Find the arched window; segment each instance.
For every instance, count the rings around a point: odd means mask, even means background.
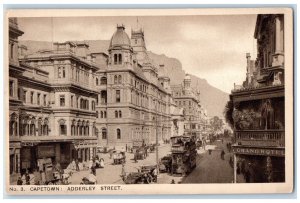
[[[117,129],[117,139],[121,139],[121,130],[119,129]]]
[[[40,117],[38,120],[38,136],[42,136],[43,130],[42,120]]]
[[[117,55],[119,56],[118,59],[119,59],[118,63],[121,64],[122,64],[122,54]]]
[[[59,120],[59,131],[60,135],[67,135],[67,130],[66,121],[64,119],[60,119],[62,120]]]
[[[118,82],[118,78],[116,74],[114,77],[114,84],[117,84]]]
[[[115,118],[118,118],[118,111],[115,111]]]
[[[120,103],[121,98],[120,91],[121,90],[116,90],[116,102],[119,103]]]
[[[80,119],[77,123],[77,128],[76,135],[81,135],[81,130],[80,123]]]
[[[101,85],[103,85],[107,84],[107,78],[105,77],[101,77],[100,81]]]
[[[104,118],[108,117],[107,116],[106,111],[104,111]]]
[[[43,131],[43,135],[46,135],[47,137],[48,133],[48,119],[46,119],[48,118],[44,119]]]
[[[118,84],[121,84],[122,82],[122,78],[120,74],[118,77]]]
[[[9,133],[12,137],[12,135],[16,136],[18,135],[17,130],[17,124],[18,126],[17,121],[17,116],[14,112],[11,116],[9,126],[10,124],[9,129]]]
[[[107,92],[103,90],[102,92],[101,90],[101,104],[106,104],[107,102]]]
[[[95,101],[92,101],[92,110],[95,110]]]
[[[122,113],[123,112],[119,111],[119,118],[122,118]]]
[[[89,136],[89,123],[87,123],[86,126],[86,136]]]
[[[89,107],[89,100],[86,100],[86,108],[88,111]]]
[[[114,64],[116,65],[118,62],[118,58],[117,54],[114,54]]]
[[[101,112],[101,118],[105,117],[104,116],[104,114],[102,110]]]
[[[62,69],[62,77],[65,78],[66,76],[66,71],[64,66]]]
[[[99,85],[99,80],[96,76],[96,85]]]
[[[107,139],[107,132],[106,128],[102,128],[102,139]]]

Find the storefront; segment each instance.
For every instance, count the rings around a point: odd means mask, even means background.
[[[10,167],[9,169],[10,175],[16,174],[20,173],[20,149],[21,147],[20,142],[11,142],[9,145],[9,159]]]
[[[81,141],[77,141],[73,142],[72,149],[72,159],[76,160],[76,159],[80,161],[78,162],[86,162],[88,161],[97,155],[96,151],[98,143],[97,140],[79,140]]]
[[[247,147],[233,146],[232,148],[234,155],[234,160],[235,172],[234,176],[236,181],[236,175],[243,175],[246,182],[253,183],[279,182],[285,182],[285,150],[278,148],[267,148]]]
[[[30,173],[39,168],[38,165],[39,162],[43,162],[43,160],[51,160],[52,163],[60,163],[63,168],[67,167],[68,164],[72,161],[71,158],[71,154],[70,147],[71,143],[44,143],[24,142],[23,144],[22,142],[21,155],[21,173],[25,173],[27,169]]]

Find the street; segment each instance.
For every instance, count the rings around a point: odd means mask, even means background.
[[[209,145],[206,145],[206,150],[202,149],[198,150],[197,161],[197,166],[190,174],[185,177],[176,176],[172,176],[166,173],[160,173],[158,177],[158,183],[165,184],[171,183],[173,179],[177,183],[187,184],[190,183],[229,183],[233,182],[233,168],[230,166],[229,161],[231,154],[226,147],[226,139],[222,144],[222,140],[218,140],[213,143]],[[99,154],[101,158],[104,158],[105,162],[105,167],[96,170],[97,184],[124,184],[120,177],[122,168],[122,165],[113,165],[113,160],[109,158],[109,154],[104,154]],[[156,165],[156,152],[150,153],[148,157],[144,160],[140,160],[136,163],[134,163],[133,154],[129,153],[126,153],[126,160],[125,169],[126,173],[137,172],[140,166],[145,165]],[[70,179],[71,184],[80,184],[82,178],[89,175],[89,171],[87,170],[84,171],[74,172],[73,176]],[[161,158],[169,153],[170,153],[170,147],[168,144],[164,144],[159,147],[159,158]],[[220,155],[222,150],[226,151],[225,152],[224,160],[222,160]],[[208,151],[210,149],[213,151],[210,155]]]

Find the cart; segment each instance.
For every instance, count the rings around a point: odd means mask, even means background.
[[[125,152],[117,152],[114,154],[113,163],[116,165],[126,163],[126,157]]]

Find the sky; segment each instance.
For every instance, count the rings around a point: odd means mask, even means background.
[[[225,92],[229,93],[233,88],[233,83],[240,84],[245,80],[246,72],[246,53],[250,53],[253,60],[256,58],[256,41],[253,36],[256,22],[256,15],[216,15],[210,16],[196,15],[194,16],[147,16],[91,17],[76,17],[52,18],[22,18],[18,19],[19,27],[24,33],[18,40],[32,40],[61,42],[71,40],[109,40],[116,29],[116,24],[124,24],[128,35],[130,36],[131,28],[135,29],[138,26],[144,29],[146,45],[147,49],[157,54],[164,54],[169,57],[176,58],[182,63],[182,68],[187,72],[207,80],[209,84]]]

